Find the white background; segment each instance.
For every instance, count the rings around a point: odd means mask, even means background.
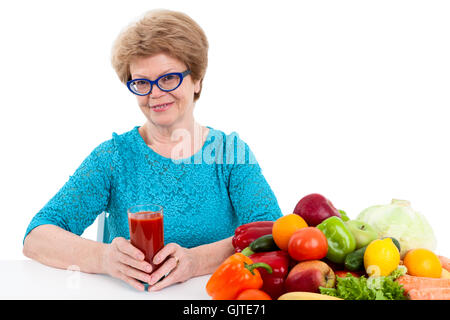
[[[110,54],[113,41],[122,29],[149,9],[166,8],[185,12],[202,26],[210,41],[209,64],[201,97],[196,106],[195,116],[200,123],[230,133],[235,130],[251,147],[277,197],[284,215],[291,213],[298,200],[309,193],[321,193],[354,218],[368,206],[388,203],[394,198],[410,200],[413,207],[427,217],[438,239],[437,253],[449,256],[450,126],[450,3],[446,1],[196,1],[147,1],[2,1],[0,5],[0,96],[1,118],[0,193],[3,219],[0,225],[0,259],[22,259],[22,241],[27,226],[31,219],[60,188],[94,147],[111,137],[112,132],[122,133],[144,123],[145,119],[138,108],[135,99],[118,79],[110,64]],[[85,231],[84,237],[96,239],[95,223]]]

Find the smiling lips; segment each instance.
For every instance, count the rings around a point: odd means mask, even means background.
[[[160,112],[165,111],[170,108],[170,106],[174,103],[172,102],[169,103],[161,104],[149,107],[152,109],[152,110],[156,112]]]

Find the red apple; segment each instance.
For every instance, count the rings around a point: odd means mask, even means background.
[[[297,214],[303,218],[309,226],[316,226],[326,219],[332,216],[336,216],[341,217],[339,212],[333,205],[330,200],[319,194],[314,193],[306,196],[301,199],[297,204],[295,208],[293,213]]]
[[[286,292],[301,291],[314,292],[318,293],[320,286],[330,288],[335,286],[335,275],[332,269],[325,263],[319,260],[311,260],[309,261],[304,261],[297,264],[289,273],[285,281],[285,288]]]

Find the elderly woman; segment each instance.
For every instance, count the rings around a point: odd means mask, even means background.
[[[236,226],[254,221],[275,220],[282,215],[276,199],[249,147],[236,133],[228,134],[196,122],[193,114],[195,103],[200,97],[207,64],[208,41],[198,24],[185,14],[166,10],[157,10],[149,12],[122,32],[116,40],[112,53],[112,64],[120,79],[136,97],[138,105],[147,120],[144,124],[122,134],[113,133],[112,138],[98,145],[81,164],[60,190],[34,217],[26,230],[23,252],[28,257],[50,266],[62,268],[77,264],[82,272],[107,274],[125,281],[138,290],[144,290],[144,283],[153,291],[190,278],[213,272],[223,260],[233,253],[232,236]],[[154,255],[153,261],[145,261],[143,252],[130,243],[127,209],[132,206],[149,203],[160,204],[164,209],[164,233],[166,245]],[[111,237],[104,243],[82,238],[81,234],[103,211],[108,213],[107,225]]]

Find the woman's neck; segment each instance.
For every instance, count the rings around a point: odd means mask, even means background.
[[[139,132],[148,146],[161,155],[171,158],[186,158],[191,156],[201,149],[206,139],[207,135],[209,129],[203,126],[194,121],[190,123],[177,127],[165,127],[157,126],[147,121],[143,126],[139,128]]]

